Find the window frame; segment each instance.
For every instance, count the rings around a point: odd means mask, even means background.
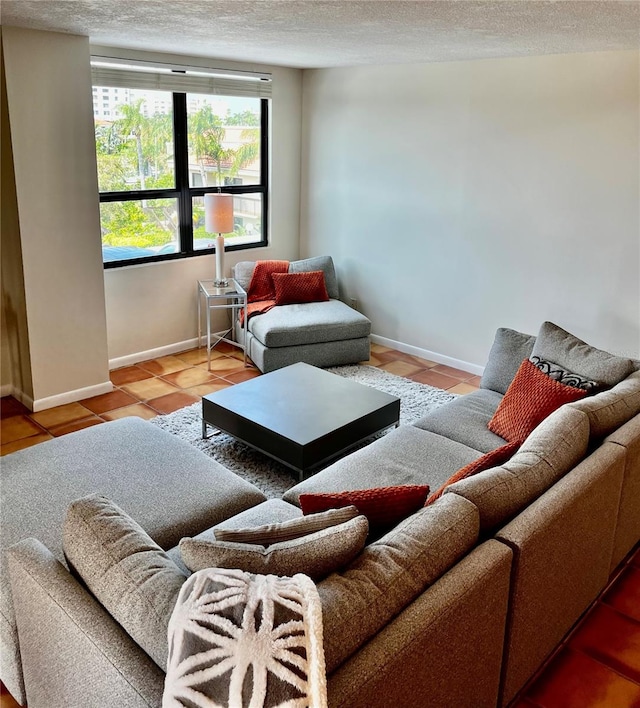
[[[178,252],[103,262],[104,269],[120,268],[127,266],[169,261],[195,257],[215,253],[215,247],[200,249],[193,249],[193,219],[192,198],[218,191],[234,195],[261,193],[262,218],[261,239],[250,243],[229,244],[224,247],[226,252],[264,247],[268,245],[269,185],[268,159],[269,99],[260,97],[260,183],[256,185],[191,187],[189,181],[187,92],[172,91],[173,117],[174,169],[174,187],[165,189],[154,189],[99,192],[99,203],[135,201],[169,198],[176,199],[178,207],[178,237],[180,248]]]

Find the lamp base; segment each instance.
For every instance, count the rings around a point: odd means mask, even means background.
[[[226,287],[228,284],[228,279],[224,278],[216,278],[214,281],[214,286],[217,287]]]

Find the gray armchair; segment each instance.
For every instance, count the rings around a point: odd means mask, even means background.
[[[322,270],[325,276],[325,283],[329,297],[328,301],[274,306],[269,312],[251,317],[246,331],[237,319],[234,324],[237,341],[244,343],[246,338],[247,355],[263,373],[275,370],[294,363],[302,362],[321,367],[349,364],[367,360],[370,354],[370,320],[340,300],[334,265],[331,256],[322,256],[293,262],[289,266],[289,272],[302,272]],[[256,261],[241,261],[233,269],[233,276],[244,289],[248,288]]]

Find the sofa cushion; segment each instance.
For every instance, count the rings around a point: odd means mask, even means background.
[[[598,382],[581,376],[575,373],[561,367],[554,362],[549,361],[538,356],[531,355],[529,359],[536,367],[546,375],[555,380],[566,385],[585,390],[589,393],[595,393],[597,389],[602,385]]]
[[[567,386],[551,378],[538,369],[530,360],[524,360],[521,365],[516,376],[498,407],[488,426],[491,431],[510,441],[522,441],[549,415],[563,404],[578,400],[588,394],[585,390]]]
[[[586,413],[589,419],[592,436],[597,439],[605,437],[630,420],[640,412],[640,371],[636,371],[609,390],[601,392],[593,396],[569,405]]]
[[[502,464],[509,460],[521,445],[517,441],[508,443],[487,453],[454,473],[449,479],[434,492],[430,495],[425,504],[425,506],[433,503],[441,497],[447,487],[456,482],[497,466]]]
[[[635,364],[631,359],[617,356],[591,346],[558,326],[550,322],[544,322],[541,326],[532,351],[532,355],[555,362],[560,366],[577,373],[584,377],[597,381],[607,386],[613,386],[629,375],[635,368]]]
[[[275,299],[276,305],[282,305],[313,302],[323,302],[329,300],[324,280],[324,275],[322,271],[310,271],[302,273],[274,273],[272,277],[275,293]]]
[[[105,496],[94,494],[75,501],[70,505],[63,526],[63,546],[69,564],[80,576],[92,593],[114,618],[162,669],[166,670],[168,623],[181,587],[186,578],[183,572],[134,520]]]
[[[280,522],[275,522],[254,526],[249,526],[232,529],[218,528],[214,529],[215,539],[219,541],[229,541],[237,543],[249,543],[267,546],[275,543],[292,540],[348,521],[362,513],[354,506],[350,505],[339,508],[331,508],[325,511]]]
[[[384,487],[362,490],[351,490],[333,493],[311,493],[301,494],[299,498],[303,514],[315,515],[327,509],[332,509],[336,510],[341,507],[352,505],[356,507],[360,513],[367,517],[372,533],[377,534],[393,526],[422,507],[429,492],[429,485],[401,485],[390,487]]]
[[[256,263],[255,261],[239,261],[232,269],[232,273],[233,277],[242,288],[247,292]]]
[[[504,395],[515,375],[522,361],[531,355],[535,340],[534,336],[526,334],[507,328],[499,328],[496,333],[480,383],[480,388],[492,390]]]
[[[365,316],[338,300],[286,305],[275,307],[268,312],[252,318],[249,322],[249,331],[267,347],[286,347],[368,337],[371,329],[371,323]]]
[[[439,435],[407,425],[393,430],[370,444],[348,455],[288,490],[282,497],[287,501],[298,505],[300,493],[331,492],[411,484],[416,485],[427,484],[436,489],[455,471],[480,456],[477,451]]]
[[[480,389],[469,394],[460,396],[443,406],[438,407],[413,424],[421,429],[441,435],[481,452],[485,453],[504,445],[504,439],[489,430],[487,426],[503,397],[500,393],[487,389]]]
[[[586,414],[565,404],[546,418],[528,437],[514,456],[503,465],[480,473],[447,487],[444,494],[455,493],[473,502],[479,510],[481,530],[490,530],[505,522],[538,497],[580,461],[586,453],[589,440],[589,421]]]
[[[289,273],[297,273],[322,270],[324,274],[326,288],[330,298],[335,299],[339,299],[339,289],[333,259],[329,256],[318,256],[296,261],[289,262]]]
[[[349,563],[364,547],[369,528],[366,517],[359,515],[349,521],[288,541],[275,543],[266,547],[256,544],[218,541],[213,538],[181,539],[179,546],[184,564],[193,571],[211,567],[226,568],[237,568],[254,574],[272,574],[282,576],[292,576],[298,573],[303,573],[316,580]]]
[[[403,521],[383,537],[367,546],[348,568],[331,575],[318,584],[323,613],[325,654],[327,673],[331,673],[343,662],[453,565],[476,544],[478,536],[478,513],[473,504],[454,495],[447,495],[435,504],[421,510]]]

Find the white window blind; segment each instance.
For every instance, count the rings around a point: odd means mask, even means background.
[[[264,98],[270,98],[272,83],[271,74],[255,72],[243,72],[230,70],[138,61],[96,56],[91,56],[92,82],[94,86],[107,86],[176,92]]]

